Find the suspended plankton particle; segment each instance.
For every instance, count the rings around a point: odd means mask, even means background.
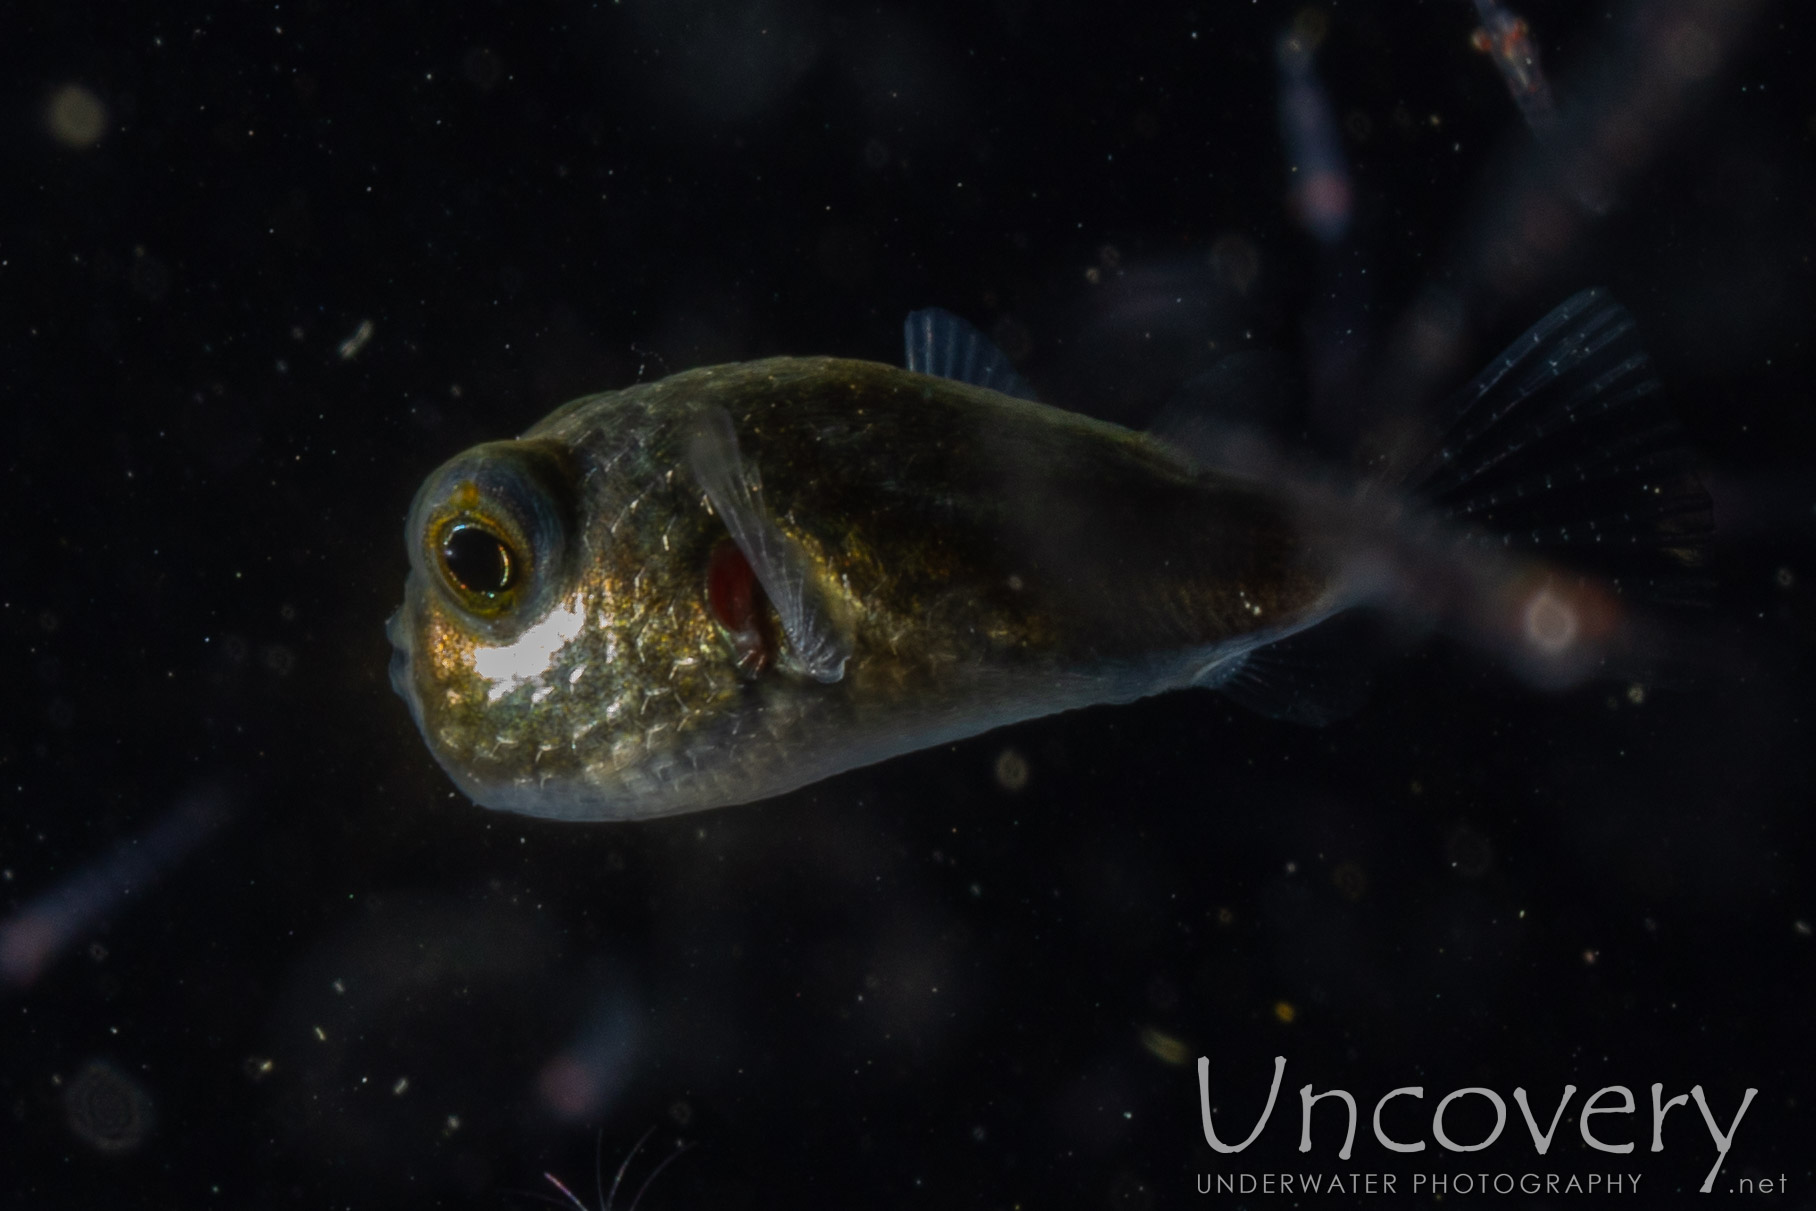
[[[1189,1052],[1186,1044],[1177,1038],[1153,1027],[1143,1027],[1140,1032],[1140,1042],[1147,1051],[1163,1062],[1175,1066],[1183,1065],[1189,1058]]]
[[[1551,92],[1530,27],[1524,19],[1492,0],[1474,0],[1482,25],[1472,33],[1471,43],[1478,52],[1488,55],[1501,73],[1511,95],[1534,134],[1541,138],[1547,137],[1556,123],[1556,111]]]
[[[373,336],[374,326],[370,319],[362,319],[354,330],[338,347],[338,354],[342,360],[351,360],[358,356]]]

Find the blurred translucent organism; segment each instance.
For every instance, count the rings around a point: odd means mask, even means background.
[[[228,801],[220,789],[207,789],[189,793],[154,825],[107,858],[95,860],[37,898],[0,925],[0,985],[22,988],[32,984],[52,960],[135,892],[143,890],[215,832],[230,816]]]

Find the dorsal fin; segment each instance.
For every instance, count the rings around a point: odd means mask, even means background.
[[[841,632],[805,554],[777,525],[762,505],[760,484],[745,469],[730,416],[722,407],[710,407],[701,411],[687,440],[686,454],[689,467],[775,608],[791,650],[792,663],[817,682],[839,682],[851,652],[850,638]]]
[[[904,323],[906,369],[994,390],[1006,395],[1032,401],[1036,399],[1033,389],[1016,371],[1009,360],[981,331],[964,319],[942,308],[927,308],[910,313]]]

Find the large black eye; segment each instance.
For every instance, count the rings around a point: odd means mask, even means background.
[[[468,523],[451,526],[443,539],[440,552],[443,565],[453,580],[466,592],[489,596],[504,592],[515,583],[517,571],[511,548],[502,538],[481,526]]]
[[[439,605],[489,643],[506,644],[547,614],[557,596],[572,587],[572,553],[568,539],[575,518],[570,485],[577,481],[563,449],[530,442],[496,442],[474,447],[437,469],[418,491],[406,530],[413,573],[434,589]]]

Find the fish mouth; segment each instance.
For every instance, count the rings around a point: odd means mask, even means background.
[[[405,617],[407,609],[407,604],[395,610],[386,622],[386,635],[393,648],[389,664],[389,678],[394,692],[408,703],[414,714],[416,705],[411,676],[412,643],[410,629]]]

